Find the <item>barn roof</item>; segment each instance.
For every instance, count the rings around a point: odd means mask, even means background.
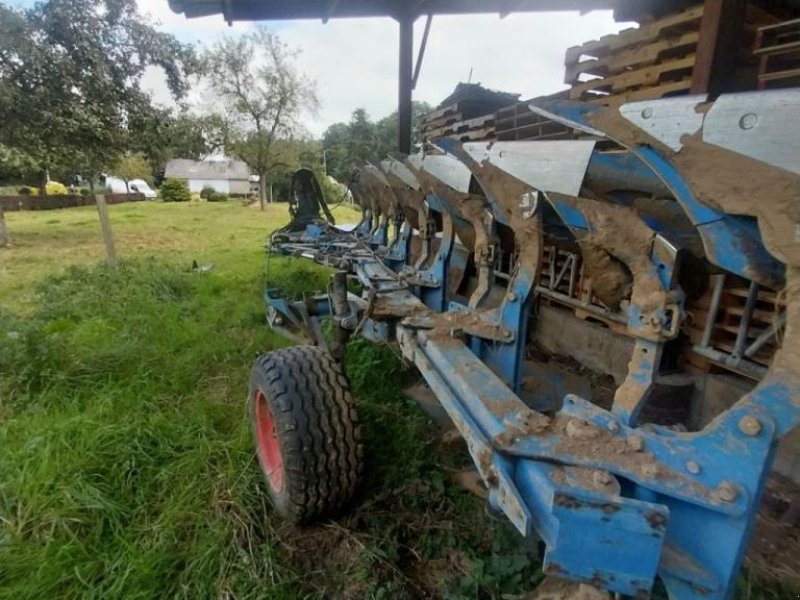
[[[165,177],[171,177],[183,179],[247,180],[250,178],[250,169],[244,162],[236,160],[207,160],[199,161],[188,159],[173,159],[167,162],[165,169]]]

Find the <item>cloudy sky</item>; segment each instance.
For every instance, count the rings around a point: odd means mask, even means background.
[[[501,19],[496,15],[488,15],[434,18],[415,98],[436,105],[449,94],[458,82],[467,80],[472,69],[472,81],[491,88],[522,94],[524,99],[563,90],[563,59],[566,48],[632,25],[614,22],[611,12],[595,11],[582,16],[575,12],[513,14]],[[318,115],[308,117],[305,122],[310,132],[319,136],[331,123],[348,120],[354,108],[363,106],[374,119],[382,118],[397,108],[397,23],[388,19],[333,19],[324,25],[318,21],[276,22],[269,24],[287,42],[302,49],[300,68],[317,81],[322,106]],[[238,35],[254,25],[248,23],[226,24],[221,16],[187,20],[184,16],[172,13],[166,0],[138,0],[140,11],[150,16],[182,41],[209,44],[224,35]],[[167,101],[169,96],[160,73],[148,73],[145,84],[157,99]],[[416,45],[421,37],[425,19],[419,19],[416,25]],[[28,4],[31,0],[10,0],[17,4]],[[203,98],[195,96],[193,102],[202,104]]]

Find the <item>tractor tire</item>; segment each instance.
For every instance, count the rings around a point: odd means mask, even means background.
[[[274,508],[281,517],[296,523],[307,522],[337,512],[350,502],[356,491],[363,471],[363,451],[359,425],[348,382],[339,365],[326,349],[314,346],[298,346],[276,350],[258,358],[252,368],[249,387],[249,409],[258,459],[265,477]]]

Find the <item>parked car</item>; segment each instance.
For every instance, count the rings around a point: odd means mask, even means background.
[[[111,192],[116,194],[135,193],[139,193],[148,199],[153,199],[157,198],[156,192],[149,186],[147,182],[141,179],[133,179],[129,181],[127,187],[125,181],[120,178],[108,175],[105,179],[105,188]]]
[[[150,199],[157,199],[157,193],[151,188],[147,182],[141,179],[134,179],[129,182],[129,187],[130,191],[134,193],[138,193],[143,194],[145,198]]]

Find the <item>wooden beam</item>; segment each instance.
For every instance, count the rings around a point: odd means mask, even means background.
[[[116,264],[117,259],[114,241],[108,211],[105,195],[102,193],[94,195],[96,201],[106,252],[107,262],[112,265]]]
[[[745,0],[705,0],[696,57],[696,63],[693,71],[691,93],[696,94],[707,93],[714,96],[732,89],[736,66],[736,61],[740,48],[746,4]]]

